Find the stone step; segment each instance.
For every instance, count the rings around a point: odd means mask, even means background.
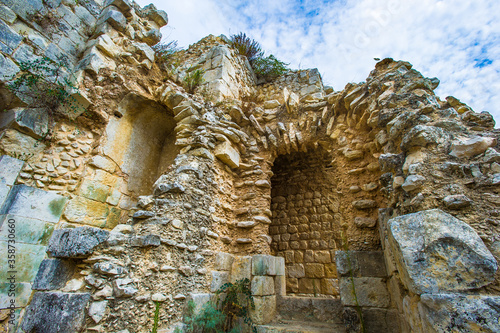
[[[335,323],[342,324],[342,317],[343,307],[340,298],[314,297],[284,296],[277,299],[277,304],[278,320],[293,320],[314,322]]]
[[[335,323],[325,323],[305,321],[279,321],[279,322],[267,324],[268,325],[257,325],[257,333],[344,333],[346,332],[343,324]]]

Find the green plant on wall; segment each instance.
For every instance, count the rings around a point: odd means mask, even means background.
[[[26,103],[28,108],[38,108],[45,109],[49,116],[50,122],[53,123],[55,116],[67,117],[71,112],[75,113],[81,110],[82,106],[71,94],[78,92],[77,88],[68,77],[68,65],[64,60],[54,61],[46,56],[32,61],[21,61],[18,63],[20,70],[6,86]]]
[[[159,321],[159,316],[160,304],[162,304],[158,301],[155,301],[155,309],[153,325],[152,333],[157,333]]]
[[[188,302],[184,319],[185,325],[184,332],[180,329],[176,329],[175,333],[224,333],[228,332],[233,333],[243,332],[243,328],[240,323],[240,318],[255,333],[256,329],[250,317],[249,313],[250,309],[254,309],[255,307],[250,288],[250,279],[242,279],[232,283],[227,283],[220,287],[216,294],[216,299],[206,303],[201,309],[199,313],[195,313],[195,304],[192,300]]]
[[[183,80],[184,86],[186,90],[190,93],[194,93],[195,89],[201,84],[204,82],[203,76],[204,72],[203,70],[197,69],[190,69],[192,68],[188,69],[186,75]]]
[[[239,34],[230,36],[230,45],[240,54],[246,56],[257,78],[269,81],[286,73],[288,70],[287,64],[279,60],[272,54],[266,57],[265,56],[259,43],[245,34],[241,32]]]

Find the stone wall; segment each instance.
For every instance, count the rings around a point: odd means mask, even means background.
[[[399,318],[402,332],[422,332],[456,328],[447,318],[458,317],[462,328],[496,324],[499,287],[498,189],[500,169],[499,134],[489,113],[476,113],[452,96],[443,101],[432,93],[440,81],[424,77],[407,62],[385,59],[378,63],[365,82],[347,85],[341,92],[324,87],[317,69],[293,71],[260,86],[246,59],[233,51],[225,37],[210,36],[173,56],[175,66],[168,66],[150,47],[160,40],[159,28],[167,23],[166,13],[120,0],[98,2],[17,2],[3,0],[0,14],[0,67],[5,74],[17,74],[22,59],[59,54],[66,55],[78,90],[73,95],[85,104],[77,113],[59,117],[52,125],[44,112],[34,110],[20,97],[2,88],[2,107],[9,111],[1,118],[0,148],[1,160],[0,198],[3,202],[0,244],[4,247],[10,218],[19,221],[20,264],[25,268],[17,282],[16,319],[22,317],[22,331],[54,332],[55,328],[73,332],[149,332],[152,325],[155,302],[160,302],[159,326],[164,330],[182,320],[182,309],[189,297],[207,301],[223,281],[235,281],[237,276],[250,277],[261,311],[253,316],[258,323],[270,322],[278,296],[287,292],[332,297],[339,294],[345,310],[346,323],[377,322],[384,331],[395,328],[389,322],[372,320],[389,315]],[[185,91],[184,78],[195,69],[204,70],[204,81],[192,94]],[[359,271],[346,270],[341,253],[351,253]],[[380,263],[383,252],[386,273],[371,266],[374,261]],[[348,291],[351,285],[362,303],[356,305]],[[484,324],[465,314],[472,313],[488,318]],[[6,309],[5,275],[1,304]],[[368,285],[376,286],[376,297],[373,301]],[[231,266],[221,264],[222,257],[232,262]],[[3,75],[2,85],[12,79]],[[51,312],[48,305],[62,309]]]

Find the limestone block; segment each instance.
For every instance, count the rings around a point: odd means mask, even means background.
[[[274,286],[275,294],[279,296],[285,296],[286,294],[286,279],[285,275],[276,275],[274,278]]]
[[[78,65],[78,69],[87,70],[97,75],[100,69],[107,68],[113,71],[116,67],[116,63],[111,59],[107,57],[98,50],[97,47],[93,47],[87,50],[83,58]]]
[[[96,39],[92,40],[95,44],[91,46],[95,45],[99,50],[103,52],[107,55],[114,58],[120,54],[121,50],[120,50],[109,36],[105,34],[100,36]]]
[[[238,168],[239,166],[240,161],[240,157],[239,153],[232,145],[229,141],[225,141],[217,146],[215,149],[214,155],[223,162],[232,168]]]
[[[97,168],[102,169],[110,173],[114,173],[116,166],[112,161],[107,158],[103,156],[96,155],[90,160],[89,165],[93,166]]]
[[[267,100],[269,101],[265,101],[263,106],[265,110],[266,109],[273,109],[278,107],[279,105],[280,107],[280,102],[277,100]]]
[[[168,24],[168,16],[166,12],[162,10],[159,10],[152,4],[149,5],[144,7],[142,10],[143,15],[144,15],[155,22],[160,27],[162,27]]]
[[[385,280],[381,278],[366,277],[354,278],[348,278],[340,278],[340,295],[343,304],[347,306],[355,306],[380,307],[382,308],[389,307],[390,303],[390,297],[386,285]],[[354,296],[354,291],[356,295],[358,304],[356,304],[356,300]]]
[[[67,229],[59,229],[54,231],[48,246],[47,251],[51,256],[58,258],[84,258],[90,256],[96,247],[106,241],[109,236],[109,232],[98,228],[88,227],[77,227],[79,228]]]
[[[250,310],[250,317],[255,324],[260,325],[268,323],[274,319],[276,312],[276,295],[270,296],[258,296],[254,297],[255,308]]]
[[[322,279],[321,282],[321,291],[323,294],[330,295],[339,295],[339,286],[338,279],[333,279],[330,278],[326,279]]]
[[[0,184],[8,185],[13,186],[16,179],[24,164],[24,162],[20,160],[3,154],[0,158]]]
[[[12,29],[6,23],[1,20],[0,21],[0,42],[1,42],[13,50],[17,48],[22,41],[23,37]]]
[[[462,194],[458,194],[460,195],[450,195],[443,198],[443,202],[444,204],[448,209],[457,210],[471,206],[472,202],[473,201],[466,196]]]
[[[383,251],[356,251],[357,263],[358,261],[361,276],[366,277],[383,277],[387,276],[385,261]]]
[[[114,6],[118,8],[121,12],[125,14],[129,12],[132,8],[132,3],[128,0],[106,0],[103,7]],[[145,9],[144,7],[143,11]]]
[[[35,293],[31,302],[26,311],[22,324],[22,329],[27,332],[80,332],[83,328],[85,317],[85,311],[90,299],[90,293],[76,293],[42,292]]]
[[[105,275],[111,276],[120,275],[124,272],[124,270],[122,266],[116,263],[109,261],[100,261],[102,262],[98,262],[93,265],[93,270],[100,274]]]
[[[403,182],[402,187],[406,192],[410,192],[419,189],[424,183],[426,179],[426,178],[420,175],[411,175],[406,178],[404,184]]]
[[[313,278],[321,278],[325,277],[324,266],[323,264],[315,263],[309,263],[305,264],[305,273],[306,277]]]
[[[103,300],[103,301],[92,302],[89,308],[88,312],[89,316],[93,319],[95,323],[99,323],[103,318],[105,314],[108,302],[107,300]]]
[[[423,328],[425,332],[500,332],[500,327],[500,296],[495,296],[465,295],[456,294],[423,294],[418,307],[421,314]]]
[[[485,153],[483,159],[482,159],[484,163],[491,163],[495,162],[500,163],[500,153],[499,153],[493,148],[488,148]]]
[[[231,281],[230,280],[229,278],[230,276],[228,271],[212,271],[212,279],[210,288],[211,292],[215,292],[220,289],[223,285]]]
[[[373,200],[367,199],[360,199],[362,200],[357,200],[352,203],[353,207],[359,210],[363,210],[375,208],[377,207],[377,202]]]
[[[336,251],[335,256],[337,272],[339,276],[360,276],[360,270],[357,256],[355,251]]]
[[[133,281],[129,278],[125,278],[123,279],[117,279],[113,281],[113,294],[114,296],[119,298],[124,297],[131,297],[135,295],[138,291],[133,285]]]
[[[253,296],[264,296],[273,295],[275,294],[274,285],[274,280],[272,276],[255,276],[252,278],[251,287],[251,291]]]
[[[64,216],[67,220],[72,222],[83,223],[95,226],[102,227],[106,226],[107,220],[110,215],[110,210],[107,204],[99,202],[82,197],[76,197],[69,202],[64,212]]]
[[[497,142],[496,138],[486,137],[476,137],[471,139],[463,141],[454,141],[451,146],[451,150],[450,155],[455,157],[462,158],[470,158],[483,153],[489,148],[495,146]]]
[[[256,275],[260,276],[265,275],[272,275],[272,276],[276,275],[276,257],[269,255],[256,255],[252,257],[252,275]]]
[[[362,228],[372,228],[376,226],[376,220],[377,219],[358,216],[354,218],[354,223],[357,227]]]
[[[12,284],[8,282],[2,282],[0,285],[0,309],[7,309],[11,303],[11,299],[15,300],[16,307],[25,307],[29,302],[32,293],[31,284],[26,282],[24,283],[16,283]],[[11,293],[13,288],[15,294],[15,298],[9,297],[9,293]]]
[[[365,325],[366,333],[377,333],[381,332],[388,333],[397,333],[404,332],[400,327],[400,322],[399,315],[397,311],[393,309],[367,308],[364,308],[362,311],[364,323]]]
[[[410,130],[402,139],[401,147],[403,151],[407,151],[414,147],[425,147],[430,144],[437,144],[438,146],[442,146],[446,148],[449,146],[450,134],[441,128],[436,127],[432,126],[422,125],[417,125]]]
[[[301,278],[305,277],[305,272],[304,265],[302,264],[294,264],[290,265],[287,265],[286,268],[287,277],[292,278]]]
[[[54,223],[58,222],[67,200],[68,199],[52,192],[48,192],[38,189],[29,187],[25,185],[14,185],[11,190],[0,213],[1,214],[8,214],[22,217],[33,218]]]
[[[13,24],[17,17],[17,16],[9,7],[2,5],[0,5],[0,19],[1,19],[10,25]]]
[[[44,259],[41,263],[34,281],[32,289],[35,290],[55,290],[64,287],[66,283],[72,276],[76,267],[76,263],[72,260],[50,259]]]
[[[252,257],[250,256],[235,256],[234,259],[231,269],[231,282],[233,283],[239,280],[244,279],[246,278],[250,280],[251,276],[252,268]]]
[[[275,257],[275,265],[276,275],[279,276],[285,276],[285,258],[283,257]]]
[[[127,25],[127,21],[125,17],[116,7],[112,6],[108,6],[102,13],[98,23],[99,24],[106,22],[112,26],[112,27],[118,31],[123,32],[126,30]]]
[[[405,215],[388,220],[389,242],[392,250],[395,255],[397,265],[403,282],[410,291],[417,294],[450,291],[463,291],[479,288],[491,283],[498,268],[497,262],[477,234],[469,225],[450,215],[438,209],[433,209]]]
[[[0,150],[7,151],[12,154],[16,154],[19,156],[25,156],[27,161],[31,161],[39,156],[47,146],[43,143],[14,129],[7,129],[4,133],[1,141],[0,142]]]
[[[216,256],[215,257],[215,269],[219,271],[231,271],[231,269],[234,258],[232,254],[221,252],[217,252]]]
[[[0,265],[5,268],[0,271],[0,281],[8,281],[9,275],[8,270],[17,270],[15,282],[32,282],[36,275],[40,264],[45,256],[45,246],[16,242],[16,264],[9,263],[7,255],[0,256]],[[8,253],[8,243],[5,241],[0,241],[0,249],[1,253]]]
[[[84,179],[80,187],[79,194],[80,195],[86,198],[101,202],[106,202],[107,198],[111,191],[111,188],[108,186],[92,180]]]

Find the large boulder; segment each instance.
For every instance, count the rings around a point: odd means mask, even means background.
[[[388,220],[389,240],[403,282],[409,290],[417,294],[442,292],[447,291],[464,291],[479,288],[492,283],[499,264],[488,250],[478,235],[470,226],[456,218],[438,209],[433,209],[405,215]]]
[[[58,258],[84,258],[90,256],[96,247],[106,241],[109,237],[109,232],[98,228],[88,227],[77,227],[79,228],[68,229],[70,228],[55,230],[49,242],[49,245],[47,251],[51,256]]]
[[[423,294],[419,306],[419,311],[421,314],[423,328],[425,332],[500,332],[500,296],[494,296],[466,295],[454,294]]]
[[[26,311],[22,325],[22,331],[27,332],[52,333],[71,333],[80,332],[83,328],[85,317],[85,310],[90,299],[90,293],[74,293],[70,294],[57,292],[36,292],[31,302]]]

